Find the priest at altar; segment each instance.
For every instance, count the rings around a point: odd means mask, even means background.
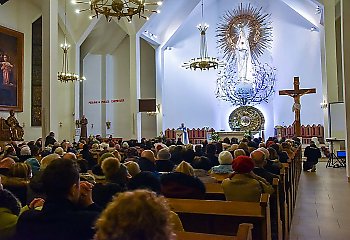
[[[176,138],[177,142],[179,140],[184,144],[189,144],[189,140],[188,136],[187,127],[185,127],[184,123],[181,123],[180,127],[177,128],[176,133]]]

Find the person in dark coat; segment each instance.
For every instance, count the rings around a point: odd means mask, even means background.
[[[54,132],[50,132],[48,136],[46,137],[45,142],[45,147],[49,145],[54,145],[55,142],[57,142],[55,138],[54,139],[55,135]]]
[[[315,172],[316,170],[316,164],[318,163],[318,159],[321,158],[321,153],[320,149],[316,146],[314,141],[311,141],[310,145],[305,148],[304,155],[307,158],[303,165],[303,170],[306,171],[310,170],[311,168],[311,172]]]
[[[90,151],[89,146],[88,144],[84,144],[83,147],[82,151],[80,152],[82,156],[82,158],[86,160],[88,163],[89,169],[93,169],[92,168],[96,163],[96,162],[93,157]]]
[[[139,166],[141,171],[145,171],[156,172],[155,158],[154,153],[150,150],[145,150],[141,153],[141,157],[137,160],[139,161],[137,162]]]
[[[170,159],[171,159],[171,155],[168,149],[166,148],[164,148],[160,150],[157,155],[157,159],[155,163],[156,165],[156,170],[159,172],[171,172],[173,169],[175,165]]]
[[[259,150],[254,150],[250,155],[255,165],[254,170],[253,168],[253,173],[265,179],[269,184],[273,185],[273,179],[275,178],[279,179],[281,178],[277,175],[271,173],[267,170],[264,167],[266,163],[266,157],[263,151]],[[277,219],[277,203],[281,203],[281,209],[283,209],[283,204],[285,199],[284,197],[284,193],[282,185],[279,182],[279,202],[277,202],[277,198],[275,193],[272,194],[270,200],[272,204],[270,205],[271,209],[271,215],[272,235],[272,239],[278,239],[278,221],[281,219]],[[284,217],[284,212],[280,212]]]
[[[192,167],[189,163],[183,161],[176,167],[175,172],[164,174],[160,177],[161,185],[161,191],[164,196],[170,198],[198,199],[203,199],[206,191],[205,186],[202,181],[198,178],[194,176],[194,171]]]
[[[94,234],[93,225],[97,218],[101,209],[92,201],[92,185],[86,182],[79,182],[79,173],[77,165],[74,161],[65,159],[54,159],[46,168],[43,173],[42,178],[43,184],[47,197],[44,203],[41,211],[35,210],[29,210],[22,213],[18,219],[15,239],[26,240],[49,240],[76,239],[85,240],[92,239]]]
[[[105,182],[101,183],[97,183],[93,188],[92,196],[94,201],[100,206],[104,208],[111,201],[113,197],[116,193],[125,191],[128,180],[131,176],[128,174],[127,169],[124,164],[120,163],[118,159],[111,157],[107,157],[102,163],[101,167],[106,180]]]
[[[282,151],[282,149],[281,145],[277,144],[273,144],[272,143],[271,148],[275,149],[278,155],[279,159],[280,162],[283,163],[287,163],[289,158],[287,153],[284,151]]]
[[[157,176],[152,172],[146,171],[144,171],[139,173],[133,177],[131,179],[128,183],[127,186],[128,186],[128,190],[145,189],[155,192],[158,194],[161,192],[161,188],[160,181],[159,177]]]
[[[279,180],[279,176],[269,172],[269,171],[264,168],[265,162],[266,164],[265,156],[264,152],[263,152],[260,150],[254,150],[250,155],[250,156],[255,164],[253,171],[255,174],[263,178],[269,183],[272,185],[273,181],[273,178],[278,178]]]
[[[206,155],[205,155],[211,162],[212,166],[216,166],[220,164],[218,160],[218,157],[216,155],[217,150],[217,146],[215,144],[211,143],[206,146]]]

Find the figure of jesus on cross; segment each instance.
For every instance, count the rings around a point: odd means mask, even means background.
[[[294,77],[294,89],[292,90],[281,90],[279,91],[279,95],[287,95],[291,97],[293,97],[294,101],[293,110],[295,114],[295,119],[294,123],[295,131],[295,136],[300,137],[301,135],[301,131],[300,112],[301,107],[300,102],[300,97],[307,94],[316,93],[316,89],[315,88],[307,89],[300,89],[299,86],[299,77]]]

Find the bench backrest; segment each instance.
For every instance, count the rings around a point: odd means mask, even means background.
[[[253,239],[261,240],[271,239],[270,211],[269,202],[269,194],[262,194],[261,197],[260,202],[239,202],[229,201],[207,200],[183,199],[167,199],[172,210],[178,214],[184,227],[185,231],[206,233],[228,235],[234,236],[237,233],[239,224],[243,222],[254,224],[253,235]]]
[[[238,229],[237,236],[232,236],[218,235],[201,233],[187,232],[176,232],[176,239],[179,240],[214,240],[212,239],[219,240],[252,240],[252,233],[253,225],[251,224],[244,223],[240,224]]]

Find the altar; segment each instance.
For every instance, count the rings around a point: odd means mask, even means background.
[[[223,140],[225,138],[229,138],[229,139],[233,138],[237,138],[238,140],[242,140],[244,138],[245,132],[246,131],[219,131],[217,132],[221,140]],[[252,131],[251,134],[254,135],[260,132],[256,131]]]

